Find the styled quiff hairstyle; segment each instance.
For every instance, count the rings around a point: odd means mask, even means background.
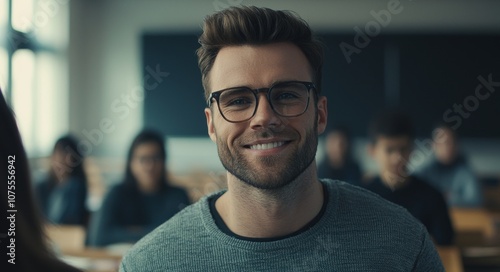
[[[220,49],[227,46],[250,45],[262,45],[280,42],[289,42],[299,47],[307,58],[312,68],[313,81],[316,87],[316,94],[320,94],[323,59],[323,49],[322,45],[313,35],[307,23],[297,15],[289,11],[278,11],[267,8],[252,7],[244,7],[232,7],[228,8],[206,17],[203,27],[203,32],[199,38],[199,42],[201,46],[197,51],[198,63],[202,76],[202,81],[205,92],[205,99],[208,99],[211,92],[209,88],[209,80],[208,75],[211,70],[218,53]]]

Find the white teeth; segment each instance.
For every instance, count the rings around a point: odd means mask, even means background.
[[[274,142],[272,143],[260,144],[252,145],[251,144],[250,149],[260,150],[264,150],[278,147],[283,145],[285,143],[283,142]]]

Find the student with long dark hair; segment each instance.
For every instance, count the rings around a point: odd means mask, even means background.
[[[101,208],[92,225],[90,244],[96,246],[102,246],[119,243],[134,243],[174,215],[189,203],[189,198],[184,190],[172,186],[167,183],[165,161],[166,163],[166,154],[163,137],[157,132],[149,130],[144,130],[136,136],[129,150],[125,175],[123,182],[113,187],[106,196]]]
[[[0,199],[2,204],[0,226],[0,252],[3,271],[80,271],[58,260],[47,244],[42,226],[40,212],[36,207],[33,197],[27,157],[23,147],[22,142],[13,114],[7,105],[2,94],[0,94],[0,167],[4,180],[0,187]],[[8,200],[15,200],[15,202],[8,202]],[[15,247],[8,247],[11,243]],[[15,218],[11,221],[8,217]]]
[[[68,135],[62,137],[56,141],[51,158],[51,168],[46,178],[41,182],[36,185],[36,192],[43,212],[46,218],[50,223],[57,224],[80,225],[86,225],[88,217],[88,211],[86,207],[87,191],[87,180],[83,165],[83,156],[77,147],[78,141],[72,136]]]

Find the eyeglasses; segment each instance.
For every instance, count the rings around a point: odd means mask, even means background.
[[[310,90],[315,89],[315,85],[311,82],[293,81],[280,82],[273,85],[269,88],[251,89],[247,87],[235,87],[213,92],[207,100],[207,106],[211,107],[213,99],[217,102],[219,110],[224,119],[230,122],[234,123],[247,121],[255,115],[258,105],[258,93],[262,92],[266,92],[268,101],[273,111],[278,115],[284,117],[294,117],[302,115],[308,108],[310,96]]]

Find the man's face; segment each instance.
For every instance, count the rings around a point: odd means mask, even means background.
[[[458,153],[458,147],[454,133],[450,130],[445,128],[439,128],[435,130],[434,137],[433,148],[437,159],[442,163],[446,165],[453,163]]]
[[[217,103],[213,103],[211,109],[205,109],[209,134],[212,140],[217,143],[218,153],[222,163],[228,172],[242,181],[254,187],[264,189],[275,189],[283,187],[291,182],[308,167],[310,167],[315,158],[318,134],[323,132],[326,124],[327,107],[325,97],[320,97],[317,102],[313,98],[312,92],[307,111],[302,115],[295,117],[283,117],[276,115],[272,109],[264,93],[259,93],[258,98],[258,107],[254,117],[247,121],[238,123],[231,123],[222,118]],[[266,45],[252,46],[248,45],[225,47],[220,50],[210,73],[210,88],[212,92],[232,87],[245,86],[254,89],[268,87],[279,81],[312,81],[311,69],[306,57],[297,46],[288,43],[276,43]]]
[[[139,187],[147,190],[151,190],[155,189],[158,185],[162,176],[162,171],[164,171],[164,161],[161,156],[161,147],[157,143],[151,142],[148,142],[137,145],[134,149],[130,167],[133,175],[137,179]]]
[[[338,161],[343,161],[346,157],[348,149],[348,141],[346,137],[343,133],[337,132],[333,132],[329,134],[328,134],[327,138],[326,147],[328,156],[331,160]]]
[[[52,170],[56,176],[56,178],[60,181],[65,180],[72,170],[70,167],[70,163],[66,160],[68,153],[64,151],[63,146],[59,146],[55,148],[51,158],[51,164]]]
[[[387,178],[390,183],[394,185],[398,182],[401,182],[405,180],[407,176],[407,172],[406,167],[412,151],[412,142],[409,136],[405,136],[389,137],[379,136],[371,147],[371,155],[375,160],[379,166],[381,176]]]

